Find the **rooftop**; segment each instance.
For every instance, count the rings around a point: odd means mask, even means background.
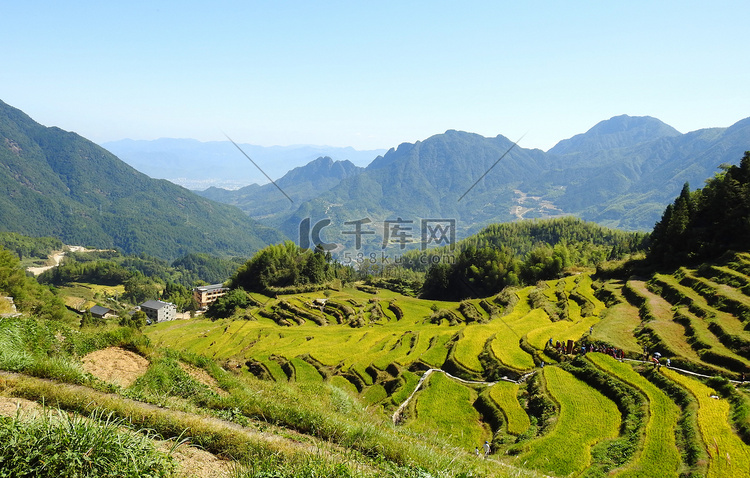
[[[111,309],[101,306],[97,305],[93,305],[89,310],[89,312],[93,315],[100,315],[102,316],[112,311],[111,310]]]
[[[223,283],[218,283],[220,284],[215,284],[196,287],[196,290],[204,292],[214,290],[220,289],[224,289],[225,288]]]
[[[173,304],[159,300],[149,300],[141,304],[141,308],[158,309],[159,309],[167,305],[173,305]]]

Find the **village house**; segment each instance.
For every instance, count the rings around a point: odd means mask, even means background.
[[[175,320],[176,316],[176,308],[175,304],[158,300],[150,300],[141,304],[140,308],[147,316],[151,323]]]
[[[106,318],[110,316],[114,315],[114,311],[106,307],[101,306],[97,305],[93,305],[89,310],[92,316],[98,318]]]
[[[209,305],[214,302],[220,297],[226,294],[230,290],[220,283],[218,284],[200,286],[193,289],[193,295],[200,308],[205,308]]]

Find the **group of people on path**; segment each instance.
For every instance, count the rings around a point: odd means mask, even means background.
[[[661,366],[661,353],[657,352],[651,355],[647,348],[644,348],[644,356],[645,360],[652,363],[655,369],[659,369]],[[671,359],[666,357],[666,364],[667,368],[671,368]]]
[[[483,446],[484,458],[488,457],[491,451],[490,445],[488,441],[485,441]],[[480,451],[478,447],[475,447],[475,453],[478,458],[480,455]]]
[[[622,361],[624,357],[624,350],[605,345],[599,345],[592,343],[587,345],[585,343],[576,348],[571,347],[571,352],[575,353],[577,349],[581,355],[585,355],[588,352],[600,352],[609,355],[618,360]],[[548,342],[548,346],[556,349],[558,353],[565,354],[565,345],[559,341],[554,342],[552,337]]]

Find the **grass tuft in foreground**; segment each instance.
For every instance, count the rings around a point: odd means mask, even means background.
[[[58,410],[57,414],[46,412],[35,418],[0,418],[0,447],[2,454],[0,461],[0,477],[36,477],[117,477],[150,478],[169,477],[173,475],[174,464],[170,456],[158,451],[150,440],[150,434],[130,429],[126,421],[101,412],[94,413],[90,418],[68,415]]]

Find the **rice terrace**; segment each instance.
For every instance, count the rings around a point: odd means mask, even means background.
[[[183,350],[238,368],[275,383],[330,384],[358,397],[364,406],[389,416],[411,396],[396,423],[404,432],[439,436],[458,453],[471,453],[489,440],[494,460],[553,476],[685,476],[730,476],[747,472],[747,391],[729,384],[750,372],[750,333],[744,329],[750,316],[750,298],[736,284],[750,268],[750,254],[737,254],[723,265],[693,270],[682,268],[670,275],[657,274],[649,280],[595,282],[587,272],[503,292],[493,297],[451,303],[418,299],[382,289],[351,288],[269,297],[254,293],[248,294],[254,305],[226,319],[183,321],[157,324],[146,331],[154,346]],[[558,306],[561,293],[565,297],[566,315],[553,321],[545,310]],[[670,358],[670,368],[647,361],[643,350]],[[676,369],[714,377],[708,386]],[[447,373],[432,373],[417,390],[420,375],[434,368]],[[556,346],[574,340],[573,355]],[[365,321],[363,326],[351,326],[357,317]],[[580,353],[583,346],[596,352]]]
[[[32,211],[55,216],[83,245],[69,246],[60,239],[0,230],[0,477],[316,478],[693,477],[750,476],[750,208],[750,151],[735,165],[723,164],[702,189],[683,188],[649,232],[611,228],[570,215],[484,224],[474,209],[489,208],[494,189],[482,183],[464,212],[470,235],[453,243],[413,244],[377,237],[377,246],[399,248],[399,262],[346,262],[348,252],[359,247],[359,236],[333,243],[287,240],[288,234],[257,222],[237,208],[197,196],[164,180],[154,182],[87,140],[55,128],[45,128],[0,101],[0,131],[19,139],[0,143],[1,180],[7,163],[25,174],[47,171],[34,181],[62,177],[48,168],[51,158],[60,158],[65,178],[78,177],[69,187],[88,202],[96,193],[109,194],[106,206],[69,202],[68,192],[43,201],[10,181],[8,198],[21,198],[10,223],[33,222]],[[443,136],[393,149],[373,162],[382,169],[413,160],[434,159],[404,175],[440,171],[439,163],[454,147],[466,165],[472,157],[497,162],[497,151],[515,149],[503,139],[449,131]],[[297,210],[301,215],[320,207],[347,226],[341,235],[356,235],[371,219],[347,220],[376,206],[363,197],[362,209],[338,207],[340,196],[323,195]],[[524,212],[543,214],[566,193],[552,182],[524,200],[538,199],[545,207]],[[330,221],[292,215],[283,222],[314,238]],[[373,176],[349,166],[352,194],[381,189]],[[288,181],[335,165],[331,158],[319,158],[309,169],[293,170]],[[710,143],[725,134],[719,130],[690,136],[714,151],[729,143]],[[383,221],[397,225],[436,222],[444,232],[457,221],[422,219]],[[414,201],[437,193],[428,180],[424,189],[402,188]],[[528,160],[547,165],[540,152],[517,151]],[[609,126],[618,131],[632,121],[619,117]],[[726,134],[744,137],[745,122]],[[92,157],[101,160],[96,169],[84,168]],[[153,221],[155,208],[171,221]],[[119,178],[105,187],[104,171]],[[489,148],[477,157],[471,144]],[[55,189],[36,183],[35,191]]]

